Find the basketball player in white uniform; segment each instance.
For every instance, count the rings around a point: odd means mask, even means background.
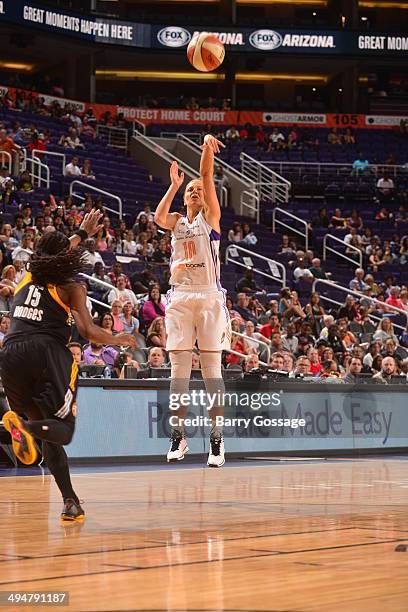
[[[219,256],[221,212],[213,180],[214,153],[219,153],[219,147],[224,145],[211,135],[205,135],[200,164],[200,179],[189,181],[184,193],[184,202],[187,209],[187,216],[169,212],[173,200],[184,180],[184,173],[179,174],[177,162],[172,162],[170,169],[171,185],[156,209],[155,222],[161,227],[172,231],[172,255],[170,263],[171,278],[166,311],[167,350],[170,356],[171,368],[171,379],[170,392],[173,398],[188,391],[191,372],[192,350],[197,339],[200,352],[201,370],[208,394],[224,393],[221,365],[222,350],[230,347],[230,323],[225,301],[225,293],[220,284],[220,267]],[[212,467],[220,467],[225,463],[223,433],[222,427],[216,425],[215,416],[223,416],[223,401],[216,402],[209,415],[212,419],[208,463]],[[170,448],[167,457],[167,461],[183,459],[188,449],[183,423],[188,407],[182,406],[171,412],[173,425]],[[173,424],[176,416],[178,425]]]

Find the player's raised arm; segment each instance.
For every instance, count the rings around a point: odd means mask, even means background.
[[[100,327],[94,324],[87,307],[86,302],[86,289],[81,285],[77,283],[63,289],[68,293],[70,306],[80,335],[89,340],[99,344],[103,344],[121,346],[129,346],[134,350],[137,346],[136,339],[130,334],[125,333],[114,335],[108,333]]]
[[[83,241],[97,233],[101,226],[99,222],[104,213],[98,209],[94,209],[85,215],[80,227],[70,239],[70,247],[71,249],[76,247]]]
[[[210,134],[207,134],[204,139],[204,143],[202,147],[202,151],[200,165],[200,173],[203,184],[204,197],[205,203],[205,217],[207,221],[214,229],[219,230],[219,225],[221,214],[220,206],[217,195],[213,178],[214,170],[214,154],[220,152],[220,147],[225,147],[225,145]]]
[[[180,215],[179,213],[170,213],[170,208],[179,188],[180,188],[184,181],[184,172],[179,173],[177,161],[173,161],[170,167],[170,179],[171,183],[166,193],[158,205],[155,212],[154,219],[155,223],[164,229],[173,230]]]

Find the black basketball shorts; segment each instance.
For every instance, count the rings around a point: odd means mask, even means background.
[[[1,380],[11,409],[21,415],[25,415],[30,419],[44,419],[53,418],[62,419],[66,421],[75,421],[78,371],[78,367],[69,349],[62,345],[52,338],[38,336],[22,341],[16,341],[9,344],[1,350],[0,364]]]

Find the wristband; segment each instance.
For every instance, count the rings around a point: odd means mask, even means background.
[[[84,229],[80,229],[76,231],[75,234],[76,235],[81,239],[81,242],[88,239],[88,234]]]

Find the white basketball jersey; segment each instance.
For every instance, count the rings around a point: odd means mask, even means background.
[[[180,217],[177,222],[173,231],[171,243],[172,253],[170,264],[170,285],[175,287],[182,286],[200,286],[200,291],[205,287],[212,289],[221,289],[220,278],[220,269],[219,254],[220,236],[207,222],[200,211],[190,225],[187,217]]]

